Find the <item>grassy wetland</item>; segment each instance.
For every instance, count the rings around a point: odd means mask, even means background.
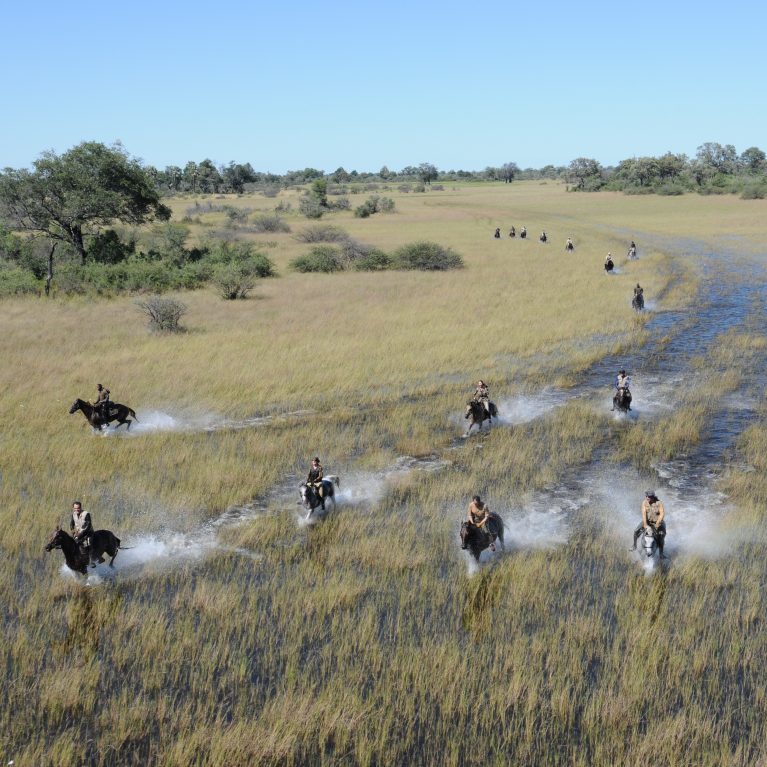
[[[759,293],[743,292],[757,280],[766,204],[723,197],[628,197],[616,193],[570,194],[559,184],[454,185],[424,194],[392,193],[396,212],[359,219],[344,211],[329,219],[357,240],[390,251],[413,240],[433,240],[462,254],[466,268],[447,272],[298,274],[288,264],[309,248],[296,237],[310,223],[293,211],[282,215],[291,232],[242,233],[274,260],[279,277],[260,281],[248,301],[223,301],[210,289],[184,294],[186,334],[150,335],[132,298],[9,299],[0,303],[0,413],[0,499],[2,506],[0,585],[4,629],[0,751],[17,764],[502,765],[752,765],[767,760],[764,509],[767,420],[762,375],[767,349]],[[74,498],[133,549],[119,552],[113,577],[103,567],[85,583],[63,571],[61,553],[41,550],[57,522],[65,523]],[[469,498],[477,492],[507,521],[507,550],[472,566],[459,548],[458,529]],[[628,550],[646,486],[656,487],[667,506],[670,565],[649,574]],[[79,413],[66,415],[74,397],[92,398],[98,380],[139,414],[134,433],[95,436]],[[338,508],[313,526],[300,522],[297,488],[314,454],[341,480]],[[464,439],[463,407],[479,377],[488,382],[503,419],[492,431]],[[637,417],[617,420],[608,410],[617,359],[634,375]],[[699,312],[699,297],[713,282],[737,313]],[[221,225],[222,213],[193,215],[195,238]],[[651,311],[637,316],[630,307],[631,288],[641,282]],[[248,195],[226,203],[267,212],[277,201]],[[601,264],[611,250],[620,273],[607,278]],[[528,227],[528,241],[507,237],[511,225]],[[173,200],[174,217],[182,217],[194,199]],[[637,240],[639,261],[624,258],[630,239]]]

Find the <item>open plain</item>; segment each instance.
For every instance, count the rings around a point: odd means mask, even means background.
[[[178,295],[189,307],[184,335],[150,335],[132,298],[10,299],[0,303],[0,553],[0,602],[4,627],[0,756],[17,764],[518,765],[754,765],[767,760],[764,505],[767,498],[767,419],[763,373],[767,350],[763,311],[767,202],[724,196],[657,197],[570,193],[559,183],[447,184],[441,191],[390,194],[396,211],[359,220],[346,211],[328,218],[354,238],[387,251],[420,239],[448,245],[463,256],[465,268],[446,272],[298,274],[288,264],[308,248],[294,236],[309,224],[295,212],[297,195],[230,197],[226,204],[271,212],[277,202],[292,203],[288,233],[243,234],[274,260],[279,276],[260,281],[248,301],[223,301],[211,290]],[[103,566],[82,581],[66,572],[59,552],[43,554],[43,545],[76,498],[124,542],[113,573]],[[655,486],[667,506],[670,564],[650,572],[628,551],[644,488]],[[507,550],[473,565],[459,548],[458,527],[474,492],[507,522]],[[80,414],[66,414],[75,397],[91,398],[99,380],[139,415],[130,433],[93,434]],[[338,507],[314,524],[303,524],[297,489],[314,454],[340,479]],[[479,377],[488,382],[502,418],[489,432],[462,439],[464,407]],[[617,418],[609,409],[616,364],[630,370],[637,399],[633,418]],[[223,225],[200,198],[173,199],[174,220],[191,213],[194,237]],[[649,311],[637,315],[629,303],[636,282],[644,287]],[[610,250],[620,273],[608,277],[601,266]],[[511,224],[529,231],[527,241],[507,237]],[[624,257],[633,238],[641,258]]]

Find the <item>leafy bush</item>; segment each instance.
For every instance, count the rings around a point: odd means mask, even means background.
[[[327,210],[327,208],[323,206],[313,197],[307,195],[300,198],[299,203],[299,209],[301,213],[308,218],[313,219],[320,219]]]
[[[253,218],[252,223],[252,228],[257,232],[290,232],[290,226],[279,216],[275,214],[262,214]]]
[[[0,268],[0,296],[5,297],[16,295],[40,294],[41,290],[41,285],[32,272],[22,268],[11,266],[7,268]]]
[[[344,268],[337,249],[331,246],[321,245],[315,247],[306,255],[298,257],[291,262],[291,266],[297,271],[305,273],[312,272],[330,273],[340,271]]]
[[[380,197],[377,195],[373,195],[366,200],[366,202],[356,208],[353,214],[357,217],[365,218],[377,212],[393,212],[395,205],[394,201],[388,197]]]
[[[316,224],[307,227],[295,236],[298,241],[307,243],[324,242],[338,242],[348,238],[348,234],[342,228],[329,224]]]
[[[340,196],[335,200],[330,203],[331,209],[336,210],[349,210],[351,207],[351,203],[348,197],[344,196]]]
[[[286,213],[292,211],[292,204],[289,202],[281,200],[274,209],[276,213]]]
[[[660,186],[655,190],[658,195],[667,196],[676,196],[685,194],[686,190],[681,184],[668,183]]]
[[[90,244],[88,250],[88,255],[89,259],[98,263],[109,264],[115,264],[126,260],[135,250],[135,241],[130,241],[126,243],[121,241],[116,231],[109,229],[96,235]]]
[[[185,330],[180,323],[182,317],[187,311],[186,305],[176,299],[153,296],[143,301],[137,301],[136,306],[147,316],[149,329],[154,332],[175,333]]]
[[[261,191],[264,196],[268,198],[274,198],[278,196],[280,190],[280,186],[266,186]]]
[[[383,271],[393,268],[394,261],[390,255],[378,249],[372,248],[365,254],[360,256],[353,264],[353,268],[358,271]]]
[[[276,273],[273,262],[266,256],[255,249],[251,243],[238,240],[230,242],[222,241],[214,243],[210,248],[209,260],[215,264],[225,264],[241,262],[247,262],[254,270],[254,275],[260,278],[273,277]]]
[[[450,248],[444,247],[436,243],[423,241],[406,245],[397,250],[394,255],[394,268],[409,270],[444,270],[458,268],[462,268],[464,264],[461,256]]]
[[[767,195],[767,185],[748,185],[743,190],[740,196],[743,200],[758,199],[764,199]]]
[[[255,267],[246,260],[221,264],[215,269],[213,276],[213,282],[222,298],[228,300],[245,299],[256,283],[257,277]]]

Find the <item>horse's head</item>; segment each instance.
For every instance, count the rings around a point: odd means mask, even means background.
[[[644,531],[642,544],[647,557],[652,557],[655,552],[657,546],[657,542],[655,532],[652,527],[648,525]]]
[[[301,497],[301,503],[308,507],[310,504],[314,494],[314,488],[306,483],[302,483],[299,489]]]
[[[44,549],[47,553],[56,548],[61,548],[62,542],[67,533],[63,532],[58,524],[55,530],[49,539],[48,543],[45,545]]]
[[[74,413],[80,409],[82,404],[82,400],[78,399],[76,399],[72,405],[69,410],[69,414],[73,414]]]
[[[464,418],[467,419],[471,416],[474,411],[474,403],[470,400],[467,404]]]
[[[468,543],[470,535],[469,527],[468,522],[464,521],[461,526],[460,531],[460,536],[462,544],[465,547]]]

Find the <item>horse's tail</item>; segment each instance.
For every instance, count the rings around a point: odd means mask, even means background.
[[[497,407],[496,407],[495,403],[490,402],[490,413],[493,417],[497,417],[498,413]]]
[[[340,488],[340,480],[338,476],[339,475],[328,475],[328,476],[324,478],[326,479],[334,485]]]

